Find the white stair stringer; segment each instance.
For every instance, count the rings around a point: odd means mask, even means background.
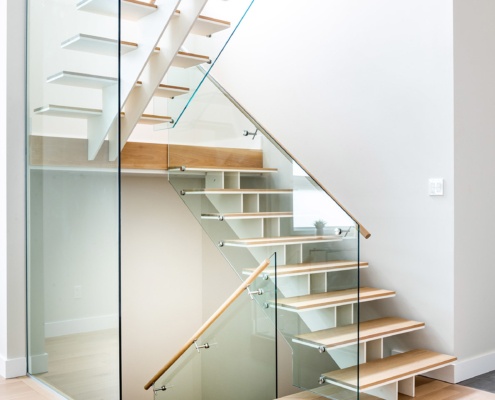
[[[165,31],[160,41],[160,52],[154,54],[149,58],[148,66],[141,77],[142,85],[135,88],[133,82],[129,96],[123,100],[122,105],[126,104],[126,110],[125,117],[121,119],[121,150],[124,146],[132,132],[165,76],[173,61],[191,30],[205,5],[208,0],[183,0],[180,5],[181,9],[180,17],[171,19],[168,27]],[[114,150],[110,155],[111,161],[117,157],[118,151]]]
[[[120,94],[120,110],[123,107],[145,67],[152,56],[159,41],[163,35],[171,20],[181,18],[173,18],[178,5],[180,1],[158,0],[156,11],[132,23],[136,25],[136,41],[139,45],[135,50],[121,55]],[[118,141],[117,132],[118,122],[117,117],[120,113],[117,109],[117,87],[107,87],[102,90],[103,102],[103,113],[101,117],[93,118],[88,124],[88,159],[93,161],[107,136],[109,140],[109,160],[115,160],[118,153]]]

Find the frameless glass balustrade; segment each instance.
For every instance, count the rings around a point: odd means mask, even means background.
[[[27,203],[28,361],[28,372],[67,398],[78,399],[120,399],[119,364],[119,188],[118,161],[108,161],[108,142],[97,128],[100,120],[107,118],[114,119],[118,114],[118,74],[119,1],[105,2],[107,14],[96,13],[91,7],[98,1],[52,0],[29,0],[28,4],[27,127]],[[95,156],[88,155],[89,139],[101,135],[102,148]]]
[[[267,307],[276,311],[278,329],[291,349],[292,385],[328,398],[357,398],[356,393],[331,384],[327,376],[331,372],[358,364],[363,351],[358,344],[359,302],[383,295],[371,289],[359,289],[359,270],[368,266],[359,260],[360,227],[352,218],[251,116],[244,112],[214,80],[206,77],[174,128],[169,131],[169,181],[241,279],[245,278],[256,264],[274,252],[277,256],[277,271],[268,268],[265,278],[277,283],[278,301],[268,302]],[[205,71],[197,68],[192,72],[203,80]],[[287,369],[288,365],[279,365],[279,369]]]

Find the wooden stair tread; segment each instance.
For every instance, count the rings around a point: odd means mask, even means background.
[[[356,400],[356,392],[352,390],[347,389],[334,385],[330,384],[314,388],[310,391],[306,391],[283,397],[284,398],[277,398],[280,400],[325,400],[329,399],[338,400]],[[368,394],[364,393],[360,393],[359,398],[362,400],[381,400],[381,398]]]
[[[278,277],[302,275],[318,273],[343,271],[344,270],[350,270],[357,269],[358,262],[354,261],[340,260],[331,260],[333,261],[314,262],[310,263],[290,264],[277,266],[276,271]],[[275,274],[275,267],[269,267],[265,269],[264,273],[274,277]],[[359,262],[359,267],[364,268],[368,267],[368,262]],[[254,269],[246,269],[242,272],[245,274],[250,274],[255,270]]]
[[[429,350],[417,349],[359,365],[359,390],[367,390],[404,379],[433,370],[452,363],[456,360],[456,357],[438,353]],[[322,374],[328,383],[333,383],[353,390],[357,390],[357,366]]]
[[[211,61],[208,56],[192,53],[185,52],[183,51],[179,51],[173,61],[171,66],[182,68],[187,68],[202,64],[203,63],[210,63]]]
[[[113,56],[117,56],[119,47],[118,44],[118,40],[104,37],[91,35],[80,33],[62,42],[61,47],[65,49],[80,51],[103,55]],[[138,44],[136,43],[125,41],[121,41],[121,45],[120,48],[121,54],[125,54],[138,48]]]
[[[424,328],[425,324],[421,322],[394,317],[386,317],[378,319],[362,322],[359,325],[359,343],[408,332]],[[357,338],[358,328],[357,324],[352,324],[344,326],[322,330],[296,336],[293,341],[299,343],[310,345],[314,347],[320,347],[333,348],[357,343]]]
[[[206,213],[201,215],[201,219],[214,219],[218,220],[241,219],[246,219],[269,218],[287,218],[293,216],[293,212],[254,212],[250,213]]]
[[[64,117],[84,119],[96,117],[102,115],[102,109],[97,109],[78,107],[55,105],[51,104],[47,106],[36,108],[33,113],[46,115],[51,116]]]
[[[138,123],[141,124],[155,125],[156,124],[169,123],[174,122],[172,118],[168,116],[155,115],[151,114],[142,114]],[[122,118],[125,117],[125,112],[121,112],[120,114]]]
[[[237,172],[245,174],[253,174],[260,175],[266,173],[274,173],[278,171],[276,168],[261,168],[233,167],[211,166],[197,166],[193,167],[181,166],[171,166],[168,171],[174,171],[184,173],[194,174],[212,172]]]
[[[327,236],[295,236],[281,237],[259,238],[238,239],[230,240],[226,240],[221,243],[225,246],[244,247],[259,247],[266,246],[287,245],[291,244],[314,243],[321,243],[335,241],[340,241],[343,239],[339,236],[329,235]]]
[[[154,96],[160,97],[171,98],[185,94],[189,93],[190,89],[186,87],[177,86],[165,84],[160,84],[158,88],[156,90],[154,94]]]
[[[348,289],[293,297],[278,299],[277,304],[279,308],[283,308],[290,311],[301,311],[338,306],[343,305],[357,303],[358,301],[358,291],[355,287],[351,289]],[[395,292],[389,290],[366,287],[362,287],[359,291],[359,301],[362,302],[387,298],[395,296]]]
[[[121,17],[130,20],[137,20],[146,16],[154,12],[158,9],[158,5],[147,2],[136,0],[121,0]],[[76,8],[79,10],[117,17],[118,9],[116,3],[105,0],[82,0],[77,3]]]
[[[65,85],[82,87],[93,88],[102,88],[117,83],[118,79],[114,77],[102,76],[83,73],[74,72],[70,71],[62,71],[47,78],[47,83],[51,83]]]
[[[288,194],[293,192],[292,189],[211,189],[207,188],[205,189],[186,189],[181,191],[181,195],[190,194]]]
[[[191,30],[191,34],[203,36],[210,36],[216,33],[229,28],[231,26],[230,22],[202,15],[200,15],[193,26]]]

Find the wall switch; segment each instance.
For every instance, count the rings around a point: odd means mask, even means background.
[[[82,287],[81,285],[77,285],[75,286],[74,287],[74,298],[77,299],[82,298]]]
[[[432,196],[443,196],[444,194],[444,182],[443,178],[430,178],[429,181],[429,195]]]

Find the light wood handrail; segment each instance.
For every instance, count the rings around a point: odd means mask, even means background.
[[[261,273],[270,263],[270,259],[265,259],[256,269],[238,288],[197,331],[184,345],[170,360],[170,361],[161,368],[143,388],[147,390],[178,360],[200,337],[226,310],[241,294],[242,292],[246,290]]]
[[[257,129],[263,132],[265,137],[277,147],[277,146],[289,157],[299,165],[310,178],[339,206],[359,227],[359,233],[367,240],[372,234],[347,210],[312,174],[308,172],[298,160],[281,144],[256,120],[252,116],[235,98],[220,85],[218,81],[209,74],[201,65],[195,67],[200,70],[218,90],[220,90],[248,120],[250,120]]]

